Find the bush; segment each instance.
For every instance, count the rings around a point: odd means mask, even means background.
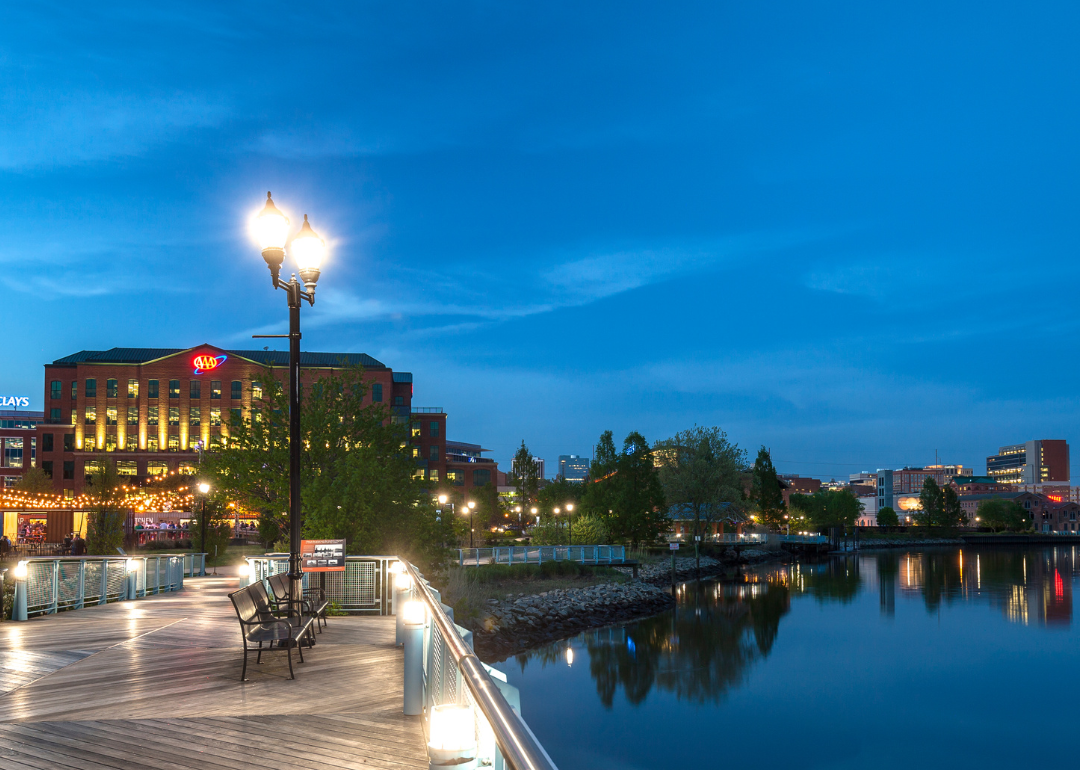
[[[572,525],[573,540],[575,544],[588,545],[604,545],[610,542],[608,528],[602,520],[590,514],[577,516]]]
[[[567,545],[569,538],[566,527],[559,523],[550,522],[535,525],[530,531],[532,545],[550,546],[553,545]]]

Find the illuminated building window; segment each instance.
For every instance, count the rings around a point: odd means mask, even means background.
[[[242,381],[231,381],[231,398],[234,400],[240,400],[242,397]]]
[[[23,438],[5,438],[3,444],[2,467],[9,468],[21,468],[23,465]]]
[[[170,435],[168,438],[168,451],[179,451],[179,435]]]
[[[180,382],[177,378],[169,381],[169,399],[178,399],[180,396]]]
[[[189,407],[189,426],[193,427],[197,427],[201,426],[201,407]]]
[[[413,458],[419,458],[420,456],[420,448],[418,447],[413,447],[413,451],[412,454]]]
[[[190,463],[180,463],[178,467],[178,473],[184,475],[194,475],[196,472],[196,468],[194,464]]]
[[[147,466],[147,476],[166,475],[168,471],[167,463],[160,461],[148,461]]]
[[[116,451],[117,445],[117,438],[115,433],[110,433],[106,435],[105,442],[105,449],[109,452]]]
[[[85,381],[85,388],[84,393],[87,398],[91,398],[96,397],[96,379],[90,378]]]
[[[137,451],[138,445],[137,437],[134,432],[132,432],[127,434],[125,438],[126,442],[125,450],[130,452]]]
[[[106,409],[106,425],[111,426],[115,426],[117,423],[117,408],[114,406],[107,406]]]
[[[127,409],[127,425],[132,426],[138,424],[138,407],[129,406]]]
[[[96,424],[96,406],[87,406],[85,409],[85,414],[84,425],[92,425]]]
[[[216,450],[221,448],[222,444],[221,438],[219,434],[212,434],[210,437],[210,450]]]
[[[197,380],[191,380],[189,384],[189,395],[192,400],[201,399],[201,381]]]
[[[179,426],[179,407],[169,407],[169,415],[168,422],[169,426]]]
[[[127,394],[129,398],[137,398],[139,393],[139,384],[137,379],[129,379],[128,382]]]
[[[118,394],[118,381],[115,379],[107,379],[106,392],[107,398],[116,398]]]
[[[263,389],[261,383],[252,381],[252,401],[263,399]]]
[[[70,421],[73,426],[77,424],[77,411],[74,409],[72,409],[71,414],[71,421]]]
[[[422,468],[419,467],[414,470],[413,477],[415,479],[423,480],[425,472],[426,471]]]
[[[447,470],[446,477],[447,481],[456,486],[464,486],[463,472],[457,471],[451,471]]]
[[[120,460],[116,462],[117,474],[121,476],[137,476],[137,462],[133,460]]]
[[[61,398],[62,385],[62,381],[51,381],[50,386],[50,398],[55,400]]]
[[[221,381],[211,381],[211,390],[210,399],[221,399]]]
[[[148,436],[146,447],[147,451],[153,452],[157,452],[159,449],[159,443],[157,435]]]
[[[159,381],[155,379],[148,381],[148,392],[147,394],[148,398],[153,398],[155,399],[159,397]]]
[[[210,407],[210,425],[213,427],[219,427],[221,424],[221,407]]]
[[[147,412],[148,410],[148,425],[153,426],[157,426],[159,423],[159,406],[149,406]]]
[[[429,472],[428,477],[430,481],[437,482],[439,479],[439,473],[437,469],[430,469]]]
[[[422,432],[422,428],[420,423],[413,423],[411,427],[411,434],[413,438],[419,438]]]
[[[85,437],[83,444],[83,451],[94,451],[96,448],[96,441],[94,437]]]

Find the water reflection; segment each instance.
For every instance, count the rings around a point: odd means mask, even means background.
[[[793,600],[810,599],[819,604],[846,605],[854,603],[861,593],[877,594],[880,615],[890,619],[896,616],[898,598],[921,602],[928,613],[939,613],[954,602],[983,603],[997,610],[1010,622],[1057,628],[1069,628],[1072,617],[1072,588],[1076,575],[1076,547],[1020,550],[973,550],[941,549],[922,552],[882,553],[837,557],[814,564],[784,565],[682,586],[676,592],[676,610],[632,624],[585,633],[575,638],[517,656],[523,674],[529,662],[587,665],[601,703],[610,710],[620,689],[629,704],[641,704],[653,690],[674,694],[679,700],[694,703],[718,703],[745,682],[754,665],[768,657],[779,635],[781,620],[790,612]],[[864,602],[853,609],[860,614],[873,604]],[[573,648],[588,651],[586,656],[574,656]]]

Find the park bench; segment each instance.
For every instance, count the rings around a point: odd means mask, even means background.
[[[276,641],[278,648],[283,646],[287,649],[290,675],[295,680],[290,652],[295,645],[300,652],[300,663],[304,662],[301,641],[306,637],[313,642],[311,630],[314,618],[291,609],[286,616],[278,617],[271,606],[261,581],[252,585],[229,594],[239,620],[244,646],[244,658],[241,681],[246,681],[246,668],[250,643],[258,645],[257,663],[261,663],[261,656],[264,642],[272,649]]]
[[[304,591],[300,603],[302,613],[314,616],[317,620],[316,626],[321,634],[320,620],[323,627],[326,625],[326,613],[329,603],[323,591],[315,588],[311,588]],[[272,599],[277,607],[290,606],[291,581],[286,573],[279,573],[270,577],[266,581],[273,596]]]

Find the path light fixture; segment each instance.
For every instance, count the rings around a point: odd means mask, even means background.
[[[475,768],[478,746],[476,738],[476,721],[471,707],[465,705],[445,704],[436,706],[430,709],[428,752],[429,758],[429,768]]]
[[[305,213],[303,225],[290,240],[290,223],[288,217],[277,208],[268,191],[265,205],[252,222],[252,232],[271,273],[272,287],[286,291],[290,326],[288,335],[252,335],[259,338],[276,337],[287,337],[289,341],[289,440],[290,456],[289,471],[290,493],[289,519],[290,523],[290,547],[289,576],[291,583],[290,597],[302,597],[302,565],[300,553],[302,532],[300,484],[301,444],[300,400],[300,310],[303,301],[314,304],[316,286],[320,276],[322,262],[326,254],[326,242],[313,231]],[[280,274],[286,252],[295,260],[303,287],[293,274],[288,282],[281,280]]]

